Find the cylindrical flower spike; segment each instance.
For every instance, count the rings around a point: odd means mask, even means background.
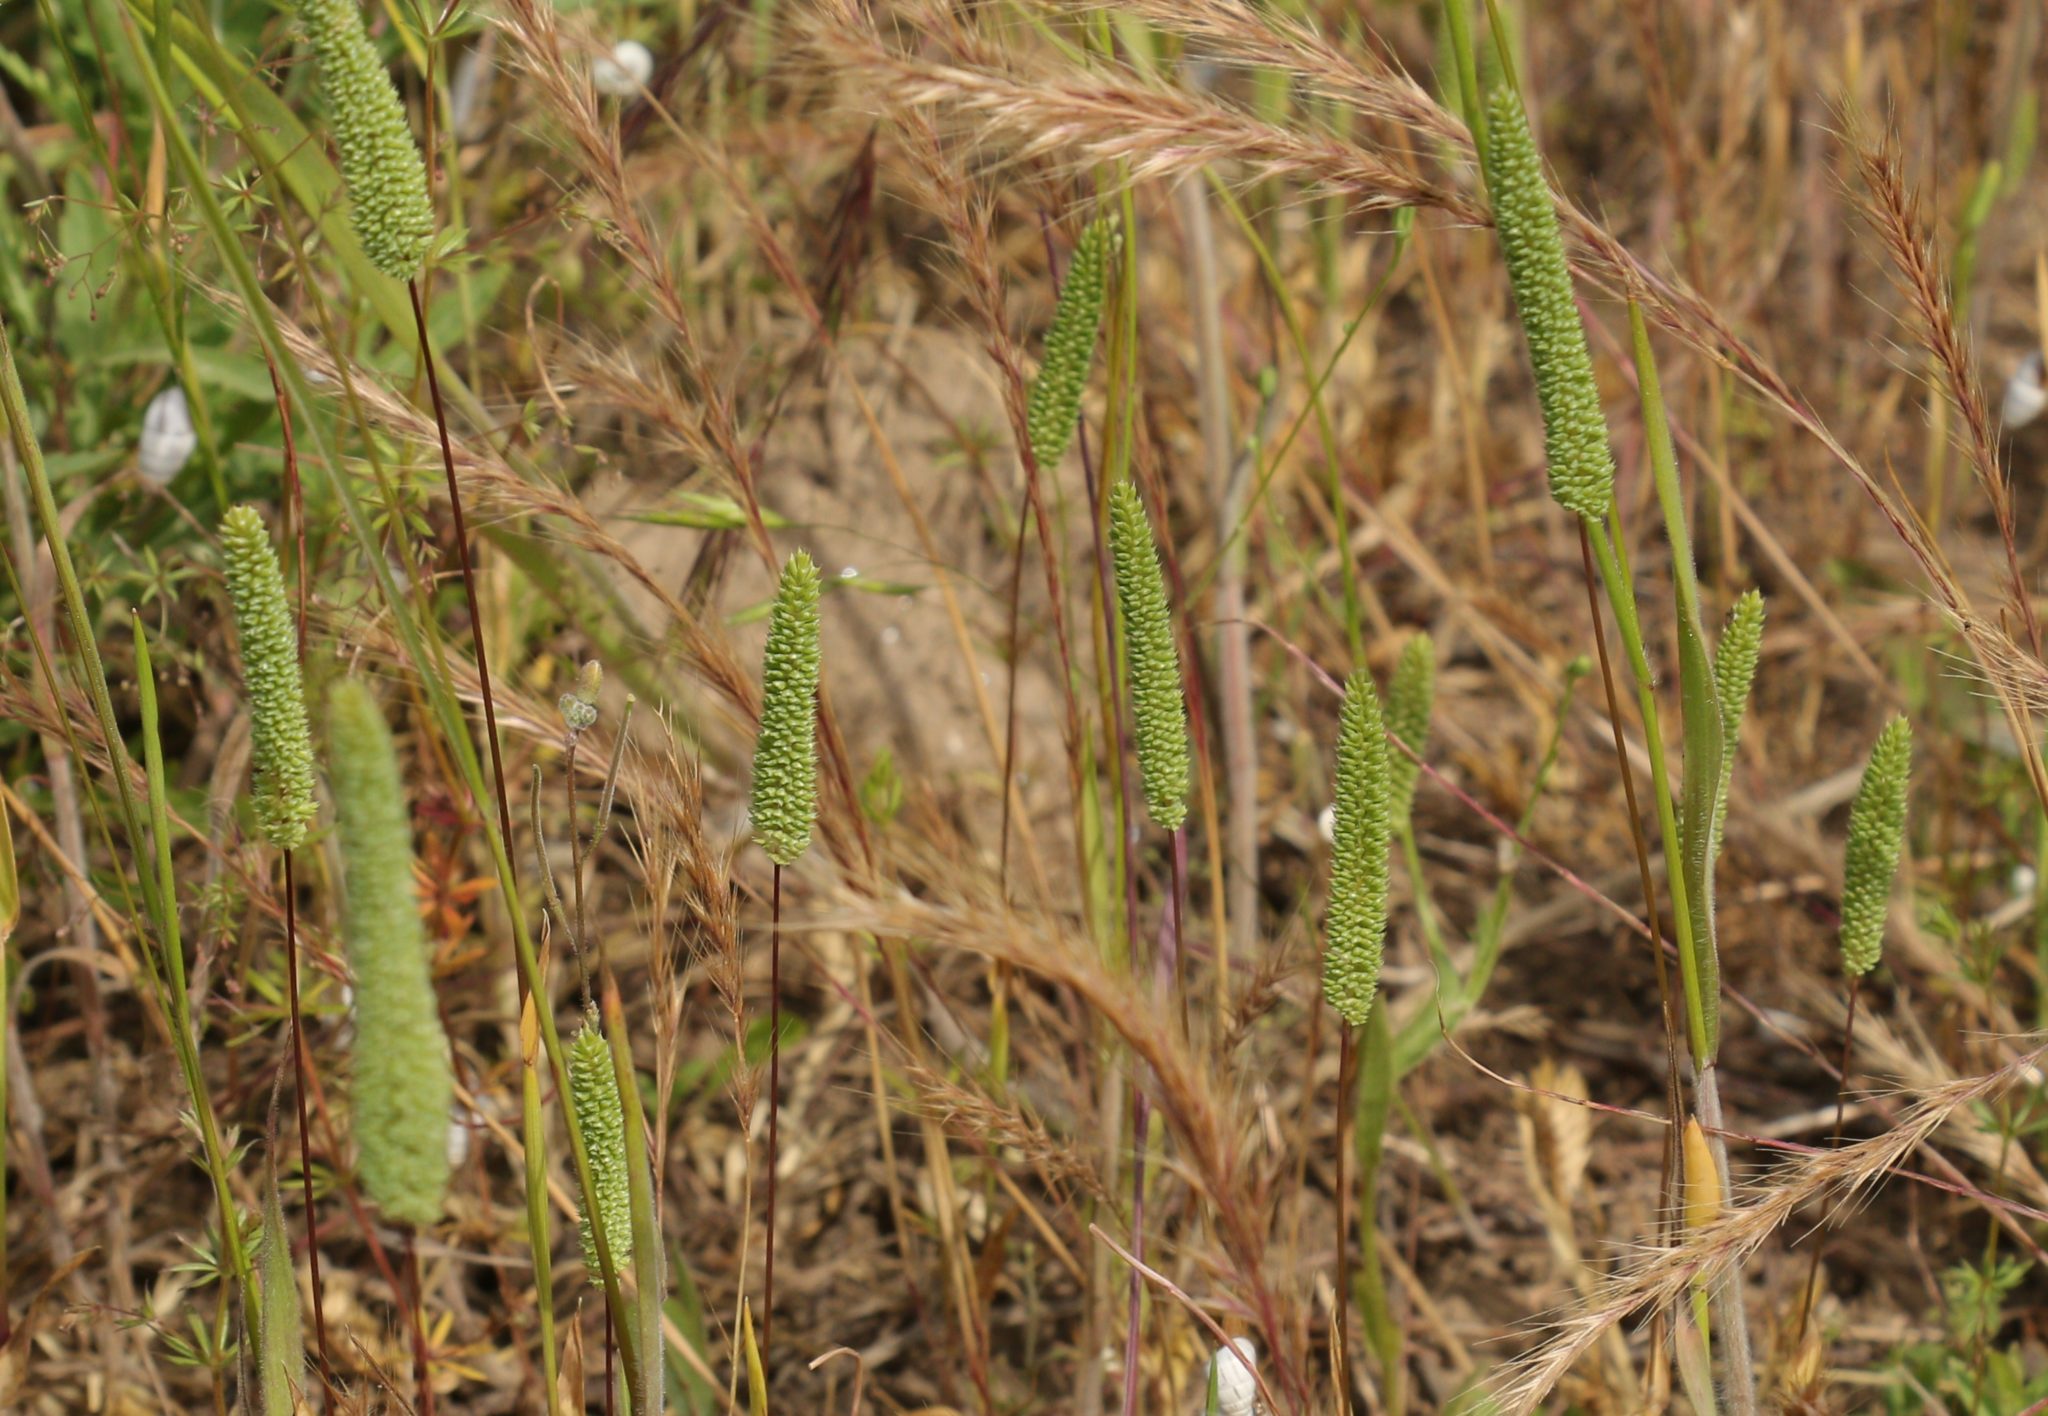
[[[1757,666],[1766,608],[1760,592],[1752,588],[1737,599],[1714,652],[1714,676],[1723,725],[1723,746],[1721,774],[1717,796],[1712,854],[1719,855],[1729,787]]]
[[[1387,725],[1399,740],[1419,756],[1427,742],[1435,688],[1434,644],[1428,633],[1418,633],[1405,645],[1389,683],[1386,717]],[[1390,748],[1391,816],[1396,824],[1409,819],[1420,771],[1419,764],[1398,750]]]
[[[250,506],[237,506],[228,512],[220,527],[228,586],[235,610],[245,688],[251,712],[255,815],[264,838],[280,850],[293,850],[302,844],[316,812],[313,760],[294,623],[279,565],[261,516]]]
[[[296,11],[318,63],[356,236],[374,267],[394,279],[407,282],[419,273],[434,230],[434,218],[423,161],[394,86],[367,33],[357,0],[297,0]]]
[[[1844,971],[1855,978],[1867,973],[1879,962],[1893,881],[1902,850],[1910,784],[1911,734],[1909,722],[1902,715],[1887,722],[1876,740],[1851,809],[1845,858],[1845,880],[1841,911],[1840,944]]]
[[[264,1416],[294,1416],[296,1395],[305,1392],[305,1357],[301,1304],[290,1240],[284,1224],[275,1178],[267,1186],[261,1232],[259,1330],[259,1388]]]
[[[1110,537],[1131,687],[1137,753],[1148,814],[1162,830],[1175,831],[1185,821],[1190,759],[1184,695],[1168,597],[1150,522],[1136,487],[1126,479],[1111,488]]]
[[[1108,261],[1115,244],[1116,223],[1106,217],[1087,225],[1076,245],[1047,336],[1041,370],[1030,388],[1027,405],[1027,429],[1034,461],[1042,469],[1051,470],[1063,457],[1078,422],[1080,403],[1094,355],[1105,295]]]
[[[595,1014],[589,1015],[571,1043],[567,1065],[573,1106],[583,1136],[607,1244],[617,1269],[624,1270],[630,1256],[631,1218],[623,1111],[612,1054]],[[581,1217],[580,1234],[588,1273],[594,1278],[602,1271],[589,1215]]]
[[[449,1047],[438,1015],[414,881],[410,822],[396,753],[376,700],[360,680],[344,679],[330,697],[330,775],[344,875],[344,935],[354,983],[353,1110],[359,1174],[364,1190],[391,1221],[427,1226],[440,1218],[449,1172],[446,1137],[452,1089]]]
[[[762,710],[755,754],[751,809],[753,837],[776,864],[789,866],[808,848],[817,813],[815,721],[821,658],[818,608],[820,585],[816,566],[806,552],[798,550],[785,563],[772,612],[764,658]]]
[[[1378,986],[1388,914],[1392,776],[1381,706],[1368,670],[1353,672],[1345,691],[1337,749],[1333,855],[1323,977],[1324,996],[1349,1026],[1363,1026],[1368,1020]]]
[[[1579,315],[1550,187],[1518,94],[1503,84],[1488,100],[1488,138],[1485,173],[1499,240],[1527,343],[1545,427],[1545,448],[1551,494],[1561,505],[1590,521],[1604,517],[1611,503],[1614,466],[1584,327]]]

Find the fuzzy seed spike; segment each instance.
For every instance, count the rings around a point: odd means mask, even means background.
[[[1716,693],[1722,715],[1724,743],[1714,825],[1713,856],[1719,856],[1730,783],[1760,653],[1766,606],[1760,592],[1753,588],[1737,599],[1714,651],[1714,669]]]
[[[1551,494],[1561,505],[1590,521],[1604,517],[1612,501],[1614,466],[1584,327],[1578,313],[1551,190],[1518,94],[1503,84],[1488,99],[1488,139],[1485,169],[1499,240],[1526,338],[1545,427],[1545,448]]]
[[[1392,784],[1385,720],[1369,671],[1360,668],[1347,683],[1337,747],[1333,855],[1323,977],[1324,996],[1349,1026],[1364,1026],[1369,1018],[1379,979],[1388,914]]]
[[[1403,744],[1420,756],[1427,741],[1435,691],[1434,643],[1427,633],[1418,633],[1405,645],[1389,683],[1386,711],[1387,726]],[[1421,766],[1399,750],[1389,749],[1391,788],[1390,811],[1394,822],[1404,822],[1409,819]]]
[[[352,1097],[359,1172],[364,1190],[390,1220],[423,1228],[439,1219],[448,1179],[447,1131],[452,1089],[449,1047],[439,1019],[414,881],[410,819],[394,746],[374,696],[360,680],[344,679],[330,697],[330,775],[344,875],[344,932],[355,991]]]
[[[775,863],[788,866],[807,850],[817,814],[815,720],[821,658],[818,608],[820,589],[818,570],[807,553],[799,549],[785,563],[772,612],[764,659],[763,702],[755,755],[751,809],[754,838]]]
[[[1076,244],[1046,339],[1042,366],[1027,395],[1027,431],[1036,466],[1048,470],[1058,465],[1072,439],[1097,342],[1109,259],[1115,247],[1116,226],[1113,220],[1105,217],[1087,225]]]
[[[407,282],[419,274],[435,227],[424,164],[392,80],[367,33],[357,0],[296,0],[298,18],[316,58],[350,206],[351,221],[362,248],[376,269],[396,280]]]
[[[1175,831],[1185,821],[1190,759],[1184,695],[1168,597],[1150,522],[1136,487],[1126,479],[1111,488],[1110,539],[1130,677],[1137,752],[1148,813],[1162,830]]]
[[[611,1051],[595,1015],[589,1015],[571,1043],[567,1064],[572,1104],[584,1138],[606,1240],[616,1264],[623,1267],[632,1231],[623,1110]],[[579,1221],[587,1272],[594,1277],[600,1273],[599,1255],[588,1214]]]
[[[306,1366],[301,1305],[290,1239],[285,1227],[275,1179],[266,1186],[259,1260],[260,1275],[259,1338],[260,1359],[259,1388],[264,1416],[293,1416],[295,1395],[305,1391]]]
[[[252,717],[253,797],[257,822],[264,838],[281,851],[299,848],[316,813],[313,758],[293,618],[276,555],[260,515],[250,506],[237,506],[228,512],[220,527],[228,584],[238,629],[244,684]]]
[[[1887,722],[1876,740],[1851,809],[1845,858],[1845,881],[1842,901],[1840,943],[1844,971],[1855,978],[1866,974],[1879,962],[1893,881],[1902,850],[1910,784],[1911,734],[1909,722],[1902,715]]]

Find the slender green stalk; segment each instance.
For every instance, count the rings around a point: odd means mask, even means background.
[[[0,807],[0,1060],[5,1058],[12,1021],[13,990],[8,985],[9,976],[8,964],[9,948],[20,914],[19,882],[11,835],[11,820],[5,809]],[[4,1147],[0,1147],[0,1346],[12,1338],[11,1315],[8,1303],[10,1269],[6,1232],[6,1160]],[[6,1067],[0,1064],[0,1136],[10,1135]]]

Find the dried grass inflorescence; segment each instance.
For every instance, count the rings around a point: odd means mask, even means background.
[[[1388,910],[1393,787],[1385,720],[1369,671],[1355,670],[1346,686],[1337,748],[1334,837],[1327,934],[1323,965],[1323,989],[1328,1002],[1349,1025],[1362,1027],[1368,1020],[1378,987]]]
[[[277,558],[260,515],[250,506],[237,506],[228,512],[220,527],[228,585],[235,612],[244,682],[251,717],[255,815],[264,838],[278,849],[293,850],[302,844],[316,812],[313,758],[293,619]]]
[[[344,679],[330,695],[330,774],[344,874],[344,935],[355,988],[352,1101],[360,1180],[368,1195],[392,1221],[423,1227],[439,1219],[448,1178],[447,1131],[452,1085],[449,1050],[437,1009],[414,882],[410,824],[397,755],[372,691],[356,679]]]
[[[1041,469],[1054,469],[1062,458],[1073,436],[1098,337],[1110,257],[1115,247],[1116,224],[1106,217],[1088,224],[1077,242],[1046,339],[1042,366],[1030,389],[1027,406],[1027,428],[1033,459]]]
[[[626,1157],[624,1113],[611,1051],[595,1014],[588,1016],[571,1043],[567,1065],[573,1107],[583,1135],[606,1240],[616,1264],[622,1267],[631,1233],[630,1199]],[[602,1271],[589,1214],[580,1219],[580,1236],[588,1274],[595,1276]]]
[[[1614,466],[1584,327],[1577,308],[1553,196],[1520,97],[1504,85],[1489,98],[1485,173],[1500,243],[1530,355],[1545,428],[1545,448],[1551,494],[1562,506],[1591,521],[1605,516],[1613,497]]]
[[[262,1222],[260,1255],[259,1366],[258,1384],[264,1416],[294,1416],[296,1395],[305,1391],[305,1355],[301,1305],[290,1239],[284,1223],[275,1180],[267,1186]]]
[[[1879,960],[1893,881],[1902,850],[1910,781],[1911,733],[1909,721],[1900,715],[1887,722],[1876,740],[1851,809],[1846,850],[1840,940],[1844,971],[1857,978],[1869,972]]]
[[[1427,633],[1418,633],[1406,644],[1390,679],[1386,711],[1388,729],[1419,758],[1427,741],[1435,692],[1435,664],[1433,640]],[[1396,823],[1409,819],[1420,771],[1419,761],[1395,749],[1389,753],[1391,816]]]
[[[316,56],[357,238],[374,266],[389,277],[406,282],[419,274],[433,233],[434,219],[423,162],[395,87],[366,31],[356,0],[297,0],[297,15]]]
[[[753,837],[776,864],[789,866],[808,848],[817,813],[816,696],[820,677],[819,574],[809,554],[799,549],[785,563],[772,612],[764,659],[761,718],[755,754],[751,807]]]
[[[1111,489],[1110,538],[1129,669],[1137,751],[1147,811],[1163,830],[1177,830],[1185,820],[1190,761],[1185,702],[1168,597],[1149,518],[1135,485],[1121,480]]]

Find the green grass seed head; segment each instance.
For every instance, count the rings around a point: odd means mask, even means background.
[[[434,219],[423,162],[394,85],[365,28],[357,0],[297,0],[296,11],[316,58],[357,238],[374,267],[395,280],[408,281],[419,273],[433,233]]]
[[[1126,479],[1115,484],[1111,493],[1110,539],[1130,677],[1137,751],[1148,812],[1160,829],[1177,830],[1185,820],[1190,761],[1185,702],[1168,597],[1149,519],[1136,487]]]
[[[1063,457],[1077,425],[1081,401],[1094,356],[1104,301],[1108,263],[1115,246],[1116,223],[1107,217],[1087,225],[1076,245],[1046,340],[1042,366],[1028,393],[1027,428],[1034,461],[1041,469],[1055,468]]]
[[[1723,758],[1716,806],[1713,854],[1718,857],[1725,820],[1728,792],[1760,652],[1766,605],[1760,592],[1752,588],[1735,602],[1714,652],[1714,671],[1716,694],[1723,721]]]
[[[1840,941],[1844,971],[1857,978],[1869,972],[1879,961],[1894,877],[1902,850],[1910,781],[1911,735],[1909,722],[1902,715],[1887,722],[1876,740],[1851,809],[1846,850]]]
[[[1360,669],[1350,677],[1340,718],[1334,808],[1334,840],[1323,983],[1325,997],[1347,1024],[1362,1027],[1368,1020],[1378,986],[1388,914],[1392,792],[1390,755],[1380,703],[1368,670]]]
[[[1611,504],[1614,466],[1584,327],[1578,312],[1550,187],[1518,94],[1503,84],[1489,96],[1486,177],[1501,248],[1527,342],[1545,427],[1545,448],[1551,494],[1563,506],[1588,520],[1603,517]]]
[[[364,1191],[392,1221],[423,1227],[438,1220],[449,1175],[447,1140],[452,1084],[449,1049],[438,1012],[413,877],[411,826],[397,756],[377,702],[363,682],[345,678],[330,697],[330,776],[344,876],[344,938],[354,982],[353,1109],[359,1175]]]
[[[264,1416],[294,1416],[295,1394],[304,1392],[306,1371],[301,1304],[290,1239],[285,1227],[274,1176],[267,1185],[259,1254],[260,1292],[258,1345],[260,1366],[258,1382]]]
[[[800,550],[788,557],[773,607],[764,658],[762,710],[755,754],[751,809],[753,836],[775,863],[788,866],[807,850],[817,814],[815,719],[820,669],[819,574],[809,555]]]
[[[625,1267],[631,1239],[631,1216],[625,1140],[625,1119],[610,1047],[595,1015],[590,1015],[572,1041],[567,1064],[573,1108],[582,1133],[607,1243],[617,1267]],[[595,1279],[602,1271],[589,1215],[581,1216],[580,1235],[588,1273]]]
[[[294,624],[279,565],[262,519],[252,507],[231,508],[220,527],[228,585],[237,621],[244,685],[252,717],[253,797],[257,821],[263,837],[278,849],[293,850],[302,844],[316,812],[313,761]]]
[[[1387,727],[1409,748],[1420,756],[1427,741],[1435,689],[1435,665],[1433,641],[1427,633],[1418,633],[1406,644],[1390,679],[1386,711]],[[1409,819],[1420,771],[1419,764],[1397,749],[1389,748],[1389,760],[1392,821],[1399,823]]]

